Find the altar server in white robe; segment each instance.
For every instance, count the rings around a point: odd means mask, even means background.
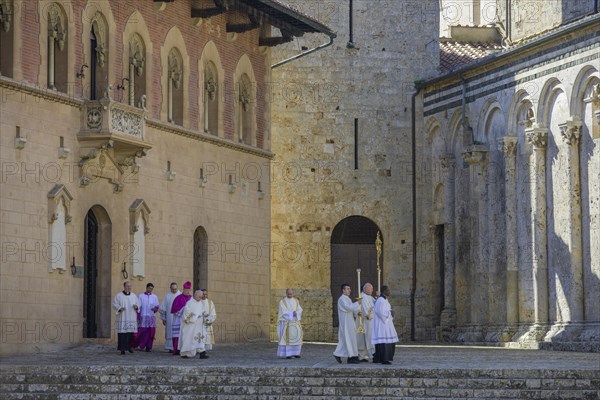
[[[373,363],[391,364],[395,353],[395,345],[399,340],[393,322],[394,313],[388,300],[390,294],[390,290],[388,286],[382,286],[382,295],[376,300],[374,311],[374,320],[372,342],[376,347]]]
[[[362,301],[361,306],[364,333],[357,333],[358,358],[362,362],[367,362],[372,358],[375,351],[375,347],[372,343],[373,319],[373,313],[375,300],[372,296],[373,290],[373,286],[369,283],[365,283],[363,286],[363,290],[361,294]],[[359,321],[357,317],[356,322],[356,328],[358,329],[359,325]]]
[[[182,358],[187,358],[194,357],[199,351],[201,358],[208,358],[205,349],[204,338],[205,334],[204,317],[205,310],[203,300],[203,293],[201,289],[194,292],[193,298],[188,301],[183,309],[181,323],[181,329],[178,346]]]
[[[128,281],[123,284],[124,290],[116,294],[113,303],[113,307],[116,312],[116,321],[115,321],[118,338],[118,350],[120,350],[122,355],[127,351],[134,353],[131,345],[134,333],[138,332],[137,313],[140,306],[138,296],[131,292],[132,284]]]
[[[342,294],[338,300],[338,315],[339,321],[338,344],[333,354],[338,363],[342,363],[341,357],[347,358],[347,363],[351,364],[359,363],[355,320],[355,315],[361,315],[360,306],[360,302],[353,303],[350,297],[351,289],[348,284],[342,284],[341,287]]]
[[[302,309],[297,299],[293,297],[293,290],[289,287],[286,291],[286,297],[280,300],[278,314],[278,325],[279,343],[277,353],[277,357],[286,357],[287,359],[296,358],[300,358],[301,349],[303,342],[303,333],[301,325]]]
[[[203,301],[205,309],[204,321],[206,333],[204,340],[205,345],[205,349],[208,351],[212,350],[214,343],[213,323],[215,322],[217,316],[216,311],[214,304],[212,300],[208,299],[208,293],[207,289],[200,289],[203,291],[204,297]]]
[[[170,286],[170,292],[166,294],[160,306],[159,310],[159,314],[165,328],[165,349],[169,351],[170,353],[173,352],[172,334],[173,316],[170,311],[174,300],[182,292],[178,290],[178,286],[176,282],[172,282]]]

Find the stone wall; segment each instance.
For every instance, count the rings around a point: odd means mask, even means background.
[[[439,12],[436,4],[411,3],[409,7],[399,7],[388,1],[353,1],[353,38],[350,44],[349,10],[348,2],[318,1],[289,1],[293,5],[330,26],[338,35],[332,46],[273,70],[273,151],[276,155],[273,167],[272,240],[281,248],[296,249],[296,253],[272,259],[272,306],[288,287],[295,288],[309,323],[325,329],[306,333],[305,340],[330,340],[337,332],[331,329],[332,308],[330,243],[332,231],[342,219],[355,215],[367,217],[381,230],[384,244],[383,259],[383,281],[392,287],[392,302],[397,309],[397,328],[405,340],[409,310],[411,258],[410,170],[411,98],[415,80],[432,75],[438,64],[437,27]],[[274,62],[296,54],[302,47],[311,48],[328,41],[326,37],[310,36],[273,52]],[[418,317],[427,320],[432,309],[431,302],[425,299],[430,287],[425,285],[419,292]],[[354,156],[355,119],[358,127],[357,161]],[[418,270],[425,280],[435,279],[427,268]],[[272,321],[276,320],[276,308],[272,308]],[[419,337],[430,338],[428,330]],[[356,295],[355,278],[351,282]]]

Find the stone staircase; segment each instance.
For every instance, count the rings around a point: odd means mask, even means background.
[[[193,365],[163,366],[118,365],[86,366],[11,366],[3,362],[0,368],[0,399],[49,399],[72,400],[96,399],[119,400],[165,399],[181,400],[196,399],[233,400],[291,400],[342,399],[357,400],[367,397],[371,399],[583,399],[600,400],[600,372],[596,370],[500,369],[441,369],[387,368],[365,365],[367,369],[344,365],[337,367],[224,367]]]

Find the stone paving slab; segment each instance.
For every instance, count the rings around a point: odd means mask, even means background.
[[[354,369],[356,375],[370,375],[372,369],[432,370],[463,370],[467,375],[469,370],[481,377],[485,377],[482,370],[494,371],[493,377],[504,374],[514,378],[516,371],[522,371],[523,378],[527,378],[528,372],[535,372],[536,377],[552,377],[552,371],[561,371],[561,377],[565,379],[565,372],[573,371],[572,378],[600,379],[600,353],[558,352],[554,351],[510,349],[494,347],[452,346],[432,345],[398,345],[393,365],[385,365],[367,363],[355,364],[337,364],[332,354],[335,348],[334,344],[308,343],[304,344],[301,359],[283,359],[276,357],[277,343],[264,342],[235,344],[229,343],[217,344],[208,359],[183,359],[177,356],[173,356],[160,347],[148,352],[137,351],[133,354],[120,355],[115,346],[87,344],[57,352],[41,353],[18,356],[0,357],[0,366],[2,370],[16,366],[120,366],[127,365],[145,367],[179,367],[183,366],[198,367],[234,367],[251,368],[255,367],[296,368],[310,372],[310,368],[329,369]],[[583,370],[587,372],[584,377],[580,374]]]

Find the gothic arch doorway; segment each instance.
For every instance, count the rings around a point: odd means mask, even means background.
[[[83,311],[83,338],[110,338],[111,334],[111,247],[112,225],[107,212],[103,207],[96,205],[91,208],[86,215],[84,223],[84,272]]]
[[[194,231],[193,262],[193,286],[194,290],[203,289],[208,289],[208,255],[207,257],[208,249],[208,239],[206,230],[201,225]]]
[[[379,227],[371,220],[362,216],[350,216],[340,221],[333,230],[331,240],[331,285],[333,320],[333,326],[338,327],[337,301],[340,295],[340,286],[344,283],[350,284],[352,288],[352,298],[358,297],[359,289],[357,285],[357,269],[361,268],[361,285],[369,281],[377,290],[377,260],[375,243]],[[383,280],[383,252],[380,261],[381,275]]]

